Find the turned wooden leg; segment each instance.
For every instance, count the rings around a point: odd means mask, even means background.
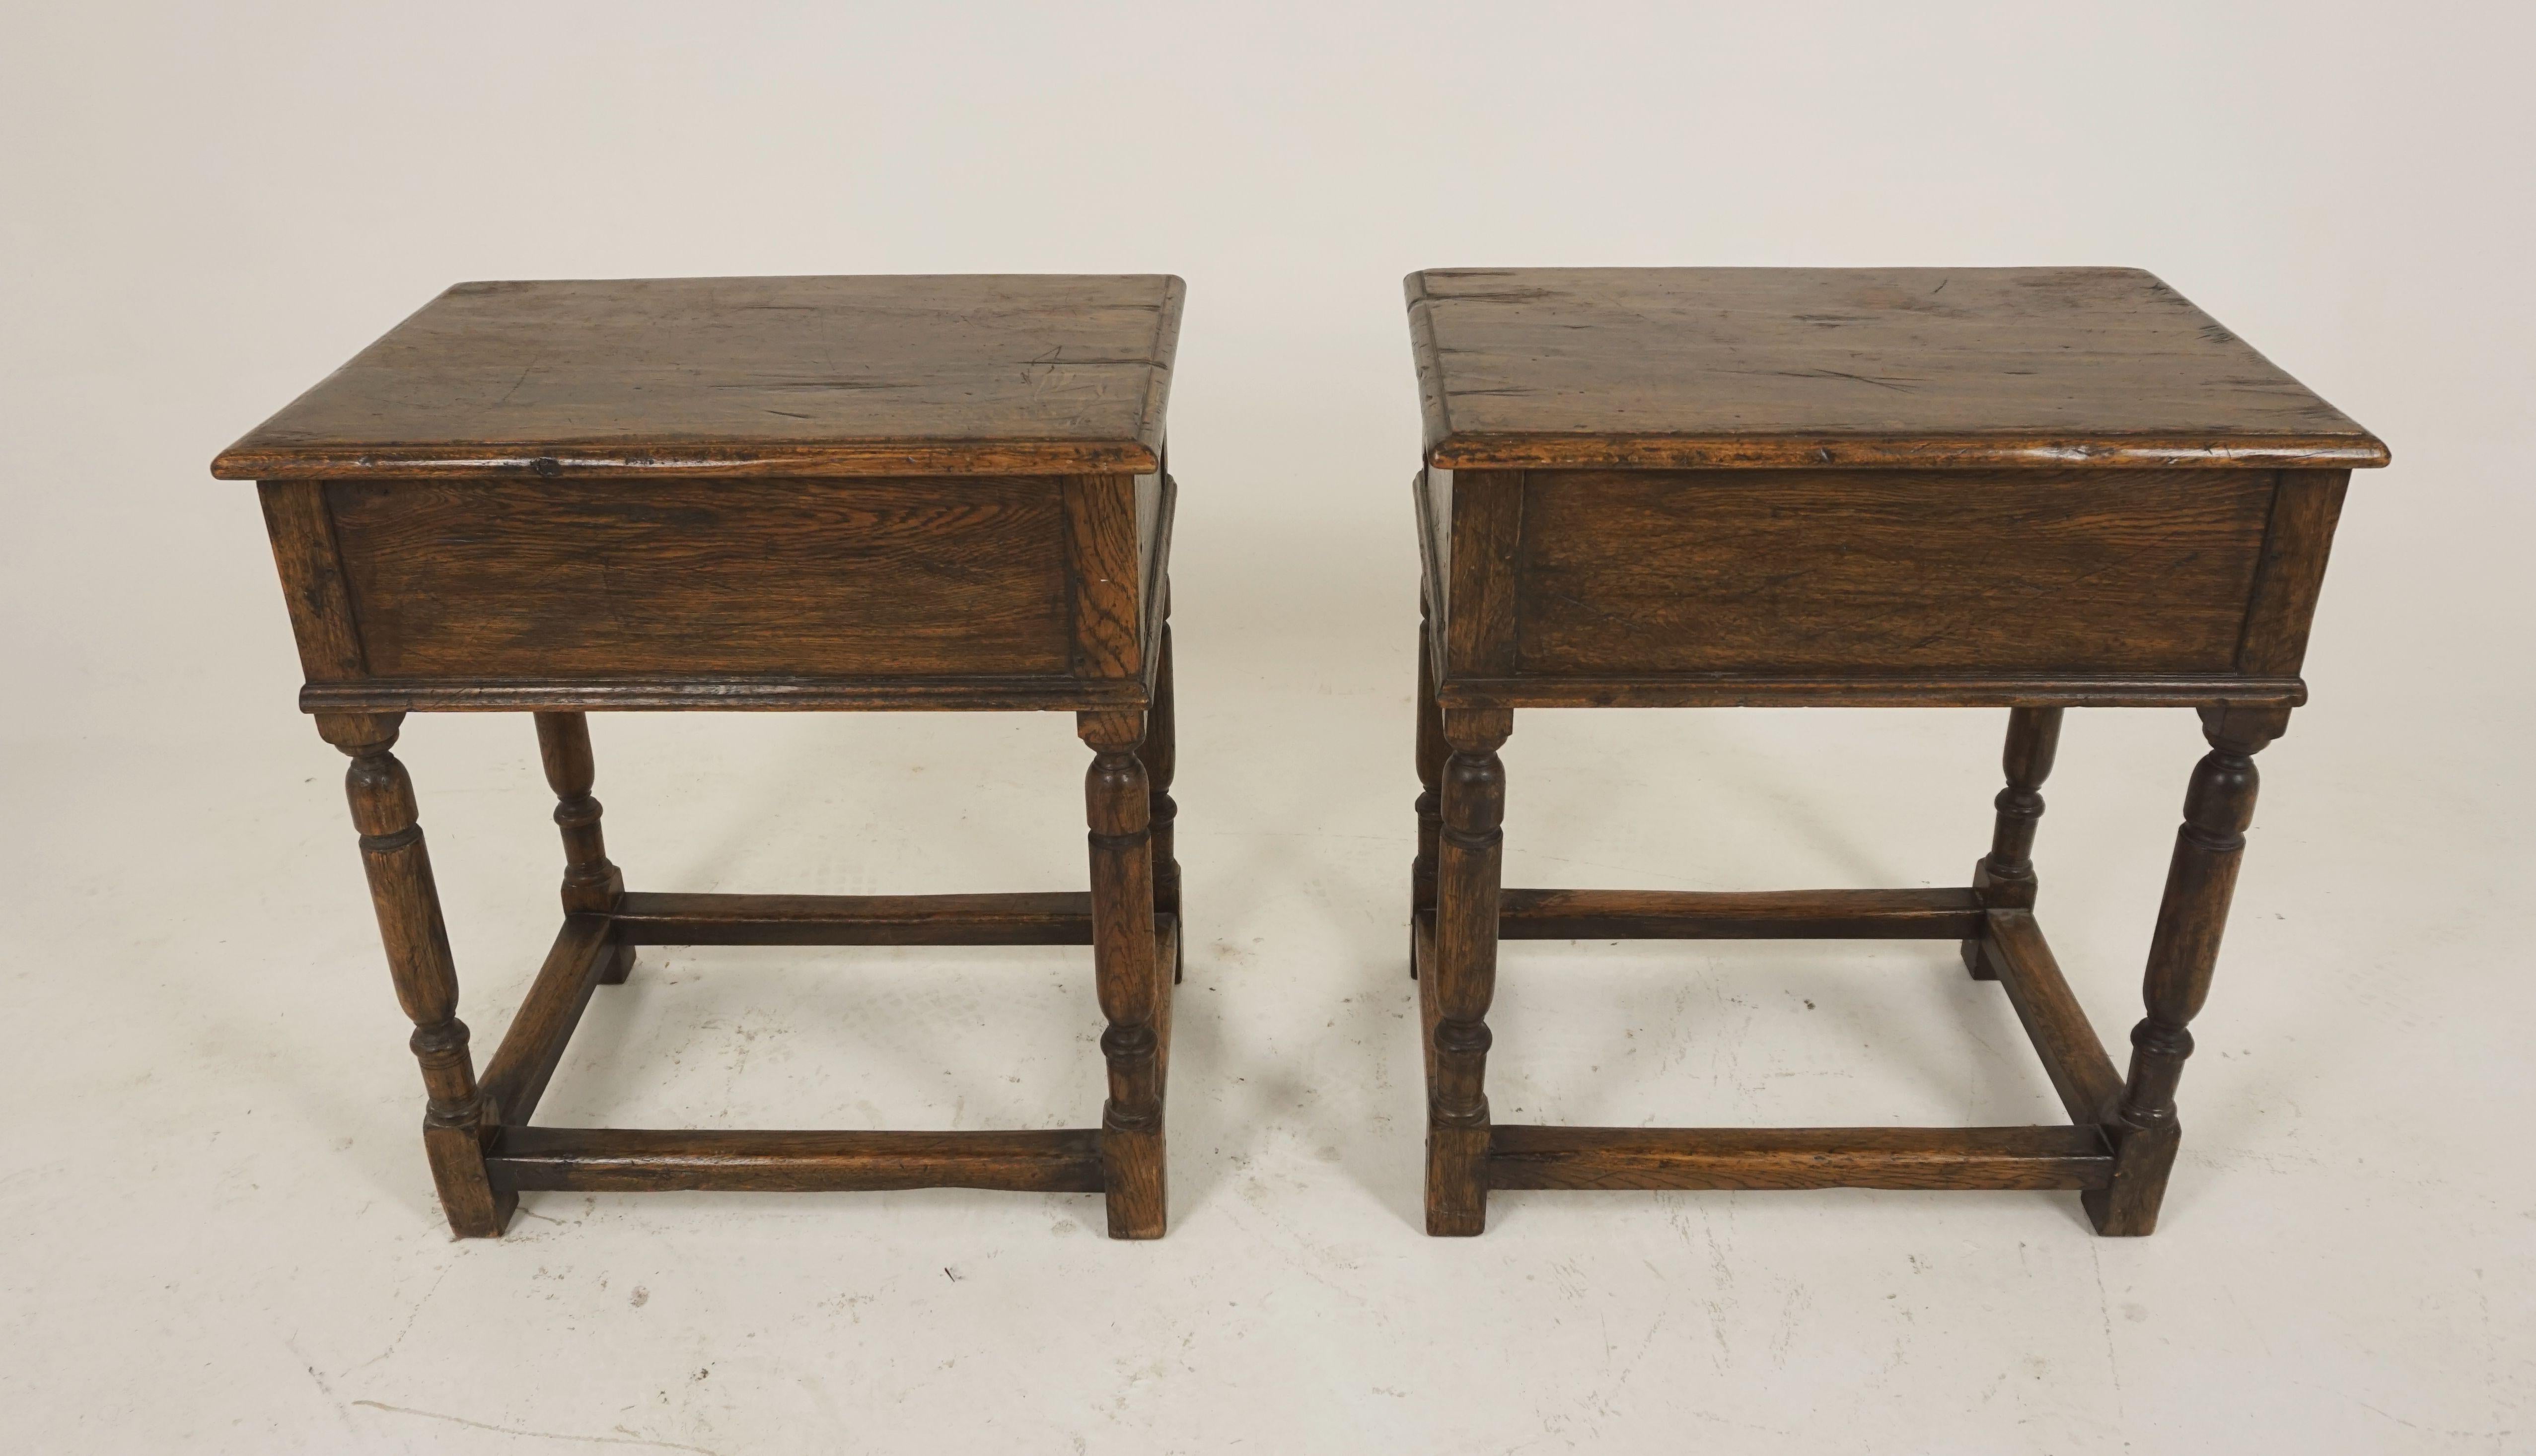
[[[606,857],[601,822],[602,805],[590,793],[596,774],[585,713],[577,712],[539,712],[535,716],[544,773],[559,802],[553,817],[561,831],[567,862],[560,896],[565,912],[606,913],[614,909],[623,889],[623,872]],[[619,944],[608,951],[608,962],[599,978],[602,983],[623,983],[634,965],[635,948]]]
[[[1101,1143],[1110,1234],[1120,1239],[1161,1237],[1167,1217],[1162,1062],[1159,1027],[1168,990],[1156,963],[1155,900],[1147,772],[1135,752],[1145,730],[1144,715],[1136,713],[1079,713],[1079,733],[1096,754],[1086,782],[1097,990],[1108,1026],[1100,1042],[1108,1063],[1109,1096],[1104,1108]]]
[[[513,1210],[517,1195],[492,1189],[484,1162],[484,1140],[499,1118],[477,1088],[469,1051],[469,1030],[456,1016],[458,983],[410,778],[392,752],[404,715],[317,715],[319,733],[351,758],[346,789],[393,981],[401,1006],[416,1028],[411,1042],[428,1097],[423,1142],[451,1231],[463,1237],[499,1235]]]
[[[1504,777],[1497,750],[1511,730],[1509,710],[1454,710],[1443,714],[1443,733],[1452,750],[1442,769],[1431,985],[1423,988],[1433,1004],[1426,1198],[1427,1233],[1436,1235],[1476,1235],[1485,1228],[1490,1113],[1484,1090],[1485,1060],[1491,1039],[1484,1020],[1492,996],[1497,948]]]
[[[1148,812],[1155,912],[1178,918],[1181,915],[1181,873],[1175,857],[1174,831],[1176,804],[1169,792],[1175,771],[1175,716],[1172,636],[1168,621],[1161,632],[1154,702],[1147,716],[1146,733],[1138,754],[1148,780]],[[1181,937],[1175,938],[1172,981],[1175,985],[1181,981],[1184,962],[1185,925]]]
[[[2206,998],[2256,796],[2257,774],[2251,757],[2285,729],[2288,709],[2277,707],[2202,709],[2205,735],[2212,746],[2193,773],[2147,961],[2143,989],[2147,1015],[2132,1031],[2133,1055],[2119,1104],[2109,1127],[2117,1151],[2113,1184],[2084,1193],[2083,1201],[2100,1234],[2144,1235],[2152,1233],[2181,1136],[2174,1094],[2193,1044],[2187,1026]]]
[[[2031,860],[2032,847],[2045,804],[2039,790],[2053,767],[2063,712],[2060,707],[2012,708],[2003,754],[2003,766],[2007,784],[1995,800],[1997,815],[1992,853],[1977,863],[1972,883],[1989,909],[2033,909],[2038,882]],[[1980,936],[1964,939],[1960,949],[1966,969],[1976,980],[1997,980],[1985,962]]]
[[[1417,855],[1412,867],[1412,942],[1409,971],[1413,980],[1417,979],[1417,919],[1421,913],[1431,912],[1435,906],[1438,846],[1442,820],[1440,785],[1447,751],[1440,709],[1436,697],[1428,632],[1428,607],[1422,588],[1416,709],[1416,766],[1422,789],[1414,804],[1419,826]]]

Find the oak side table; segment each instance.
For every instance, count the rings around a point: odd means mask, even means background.
[[[464,1236],[498,1235],[523,1190],[971,1188],[1104,1193],[1113,1237],[1158,1237],[1166,1227],[1164,1096],[1180,893],[1172,840],[1173,733],[1166,573],[1173,491],[1164,467],[1165,405],[1184,287],[1175,277],[971,277],[709,279],[463,284],[448,290],[218,458],[214,475],[257,481],[319,733],[352,759],[347,786],[388,962],[428,1096],[423,1141],[450,1226]],[[639,945],[1092,945],[1109,1084],[1098,1129],[907,1132],[597,1129],[535,1125],[536,1107],[596,985],[624,981]],[[879,897],[630,892],[603,850],[586,712],[635,710],[1070,710],[1089,748],[1090,892]],[[509,1030],[477,1078],[410,778],[391,750],[408,712],[532,710],[564,842],[563,925]]]
[[[2102,1234],[2150,1234],[2179,1142],[2175,1092],[2210,979],[2256,786],[2252,755],[2284,730],[2349,470],[2386,464],[2385,447],[2152,276],[2116,269],[1524,270],[1423,271],[1405,284],[1423,406],[1426,467],[1415,487],[1425,567],[1418,742],[1420,846],[1413,871],[1413,975],[1420,978],[1428,1094],[1426,1216],[1430,1234],[1480,1234],[1490,1189],[1878,1188],[2076,1189]],[[1977,1128],[1654,1129],[1492,1124],[1483,1085],[1497,944],[1502,939],[1901,937],[1958,939],[1972,975],[2003,985],[2071,1119],[2070,1125]],[[1517,707],[1969,705],[2010,709],[1995,843],[1965,888],[1741,893],[1500,889],[1500,758]],[[2063,709],[2074,706],[2194,707],[2211,749],[2192,773],[2144,979],[2146,1008],[2124,1078],[2085,1020],[2037,925],[2031,850]]]

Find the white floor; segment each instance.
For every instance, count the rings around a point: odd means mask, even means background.
[[[1183,834],[1191,940],[1173,1068],[1171,1236],[1151,1245],[1106,1241],[1097,1198],[999,1194],[530,1196],[502,1241],[449,1240],[417,1148],[418,1089],[374,942],[332,754],[287,708],[287,665],[267,661],[237,733],[183,734],[147,719],[17,752],[6,993],[16,1045],[1,1348],[24,1449],[539,1451],[599,1442],[661,1450],[1662,1450],[1695,1440],[1894,1450],[2525,1449],[2536,1223],[2522,1045],[2536,998],[2502,906],[2524,895],[2524,842],[2478,793],[2478,734],[2331,690],[2276,748],[2222,970],[2185,1089],[2187,1141],[2158,1236],[2097,1239],[2067,1194],[1500,1194],[1482,1239],[1430,1241],[1419,1230],[1419,1062],[1401,912],[1411,836],[1404,573],[1299,616],[1246,608],[1263,584],[1218,551],[1193,480],[1182,580]],[[1510,946],[1494,1014],[1493,1102],[1507,1119],[1675,1123],[2048,1122],[2058,1111],[2000,991],[1965,979],[1949,944]],[[1100,1078],[1087,951],[647,951],[632,982],[596,1000],[542,1115],[622,1125],[1060,1126],[1096,1119]],[[1529,714],[1510,746],[1509,880],[1658,887],[1951,883],[1984,845],[1999,713]],[[1079,747],[1056,718],[628,717],[596,726],[611,848],[638,886],[853,891],[1070,885],[1079,874]],[[2073,714],[2042,837],[2046,919],[2080,995],[2119,1050],[2194,733],[2188,714]],[[496,1038],[552,929],[556,851],[524,719],[417,719],[407,735],[480,1050]]]
[[[2488,1452],[2536,1449],[2536,1083],[2526,574],[2531,392],[2523,10],[2234,7],[1603,10],[1589,37],[1572,13],[1300,5],[1271,11],[479,6],[20,8],[0,69],[0,1450],[35,1453],[539,1452]],[[1414,266],[1550,263],[2125,263],[2151,267],[2391,442],[2397,466],[2354,482],[2308,666],[2314,700],[2272,750],[2225,953],[2183,1090],[2186,1147],[2154,1238],[2097,1239],[2068,1194],[1501,1194],[1477,1240],[1420,1232],[1421,1088],[1406,949],[1417,411],[1395,280]],[[446,284],[463,278],[1123,269],[1179,271],[1191,292],[1173,402],[1188,958],[1173,1066],[1170,1236],[1110,1243],[1095,1197],[994,1194],[531,1196],[501,1241],[449,1239],[417,1145],[422,1096],[378,949],[332,751],[291,706],[298,676],[251,490],[204,477],[216,450]],[[1966,980],[1949,944],[1527,945],[1503,957],[1490,1097],[1506,1119],[1635,1124],[1995,1123],[2059,1113],[1999,988]],[[657,951],[593,1004],[543,1115],[651,1126],[1057,1127],[1094,1121],[1102,1089],[1087,951]],[[1509,883],[1701,888],[1960,884],[1988,840],[2001,712],[1523,714],[1510,746]],[[594,724],[609,846],[636,887],[851,892],[1079,885],[1083,750],[1056,717],[604,717]],[[2080,998],[2120,1055],[2197,729],[2187,712],[2072,714],[2040,838],[2044,923]],[[407,731],[479,1057],[493,1045],[554,929],[559,853],[526,719],[433,717]]]

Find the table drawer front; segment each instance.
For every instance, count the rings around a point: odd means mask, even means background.
[[[1678,672],[2031,672],[2224,673],[2234,669],[2264,541],[2276,476],[2267,471],[1933,473],[1885,471],[1533,472],[1525,481],[1516,571],[1515,666],[1522,676],[1601,676]]]
[[[551,678],[641,674],[857,676],[1019,675],[1067,673],[1071,625],[1059,482],[1054,477],[965,477],[957,479],[862,479],[615,481],[333,481],[325,496],[367,672],[381,678]]]

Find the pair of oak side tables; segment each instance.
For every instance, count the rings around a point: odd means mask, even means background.
[[[2104,1234],[2151,1233],[2179,1141],[2175,1092],[2211,976],[2256,787],[2252,756],[2284,730],[2349,470],[2385,464],[2384,446],[2148,274],[2110,269],[1428,270],[1406,285],[1426,441],[1414,497],[1423,563],[1411,946],[1427,1070],[1426,1230],[1478,1234],[1490,1188],[2072,1188]],[[1163,421],[1184,287],[1168,277],[967,276],[485,283],[453,287],[218,458],[215,475],[257,481],[319,734],[351,758],[347,789],[388,963],[428,1097],[422,1140],[450,1225],[459,1235],[499,1234],[523,1190],[973,1188],[1104,1193],[1113,1237],[1162,1234],[1171,999],[1181,966],[1168,560],[1174,498]],[[2001,983],[2067,1111],[2066,1126],[1737,1130],[1496,1124],[1483,1091],[1496,947],[1504,939],[1901,937],[1957,940],[1971,975]],[[1109,1086],[1099,1128],[1016,1131],[627,1130],[538,1125],[537,1106],[596,987],[625,981],[641,945],[1090,944]],[[1953,705],[2010,710],[1995,840],[1963,888],[1705,893],[1500,888],[1501,747],[1518,707]],[[1088,747],[1089,892],[870,897],[629,891],[602,844],[588,711],[1070,710]],[[2210,746],[2187,788],[2124,1077],[2086,1021],[2037,924],[2032,847],[2064,708],[2193,707]],[[392,750],[409,712],[532,711],[564,846],[563,925],[505,1036],[477,1073],[410,779]]]

